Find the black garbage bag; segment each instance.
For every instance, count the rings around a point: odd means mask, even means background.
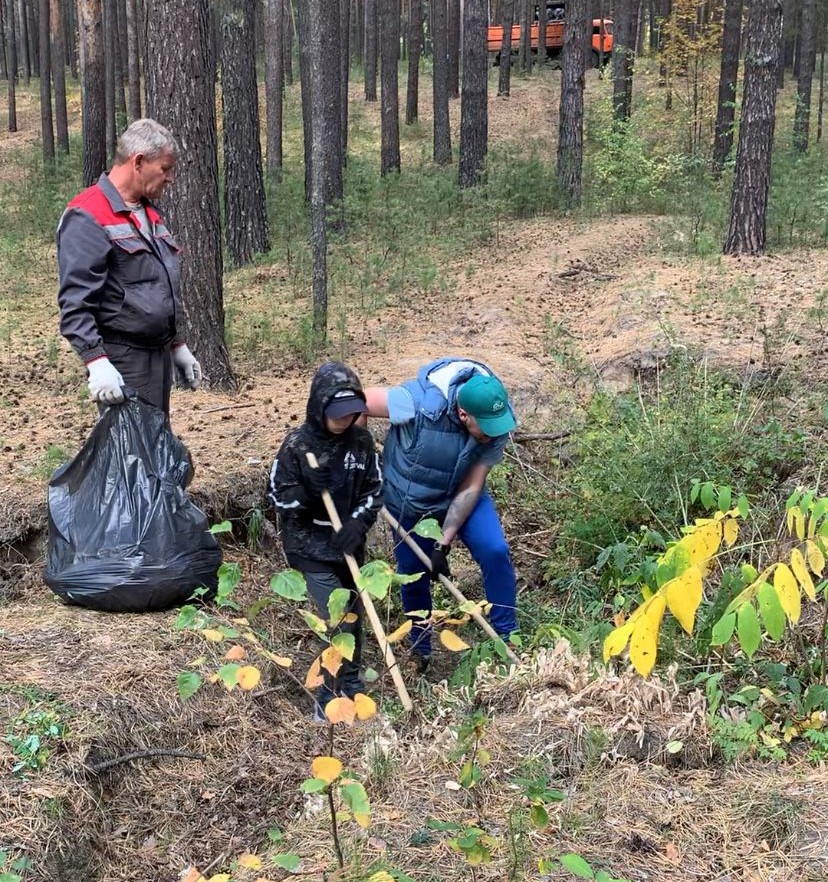
[[[204,515],[190,500],[185,491],[192,465],[185,445],[173,434],[164,412],[132,394],[123,403],[106,409],[75,459],[55,470],[48,487],[49,536],[47,561],[44,576],[47,585],[67,602],[99,610],[137,612],[161,609],[184,601],[201,585],[215,592],[222,553]]]

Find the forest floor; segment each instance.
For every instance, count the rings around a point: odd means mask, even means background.
[[[175,613],[107,616],[62,606],[41,582],[46,483],[51,470],[80,446],[97,417],[76,358],[57,334],[53,245],[29,240],[26,254],[0,254],[0,410],[0,549],[0,722],[7,732],[32,708],[53,712],[67,729],[43,770],[23,776],[10,774],[16,757],[8,739],[0,739],[0,845],[33,860],[26,880],[140,882],[176,879],[191,864],[219,871],[244,852],[298,851],[306,878],[321,879],[333,856],[320,808],[297,792],[323,737],[306,723],[308,703],[273,669],[264,688],[247,696],[210,687],[182,705],[175,678],[205,647],[200,639],[174,629]],[[466,706],[441,682],[417,685],[418,710],[408,722],[391,715],[337,737],[338,751],[365,777],[376,820],[369,834],[345,836],[356,867],[386,861],[420,882],[448,879],[570,879],[564,871],[537,872],[537,859],[558,852],[578,852],[595,865],[632,880],[723,882],[814,882],[828,878],[828,774],[799,764],[710,767],[703,698],[670,681],[593,673],[562,644],[501,682],[492,676],[478,685],[478,702],[492,717],[485,739],[493,769],[474,807],[453,784],[458,772],[452,733]],[[402,289],[372,312],[342,296],[330,355],[347,358],[367,384],[395,383],[438,354],[466,354],[488,362],[506,382],[525,432],[565,430],[596,385],[623,391],[678,347],[743,376],[789,369],[826,373],[828,251],[795,249],[756,259],[690,257],[674,245],[681,232],[664,217],[625,216],[582,219],[553,215],[500,224],[497,235],[444,272],[451,282],[414,300]],[[274,363],[249,349],[235,358],[242,380],[237,394],[174,391],[171,420],[197,463],[192,493],[213,517],[243,516],[260,505],[265,473],[285,433],[302,420],[312,366],[289,357]],[[489,98],[492,145],[533,144],[550,156],[557,129],[558,73],[516,81],[511,99]],[[278,333],[289,333],[296,302],[279,265],[265,262],[229,277],[226,301],[237,322],[267,313]],[[498,840],[494,863],[473,875],[425,820],[464,820],[474,813]],[[567,792],[567,802],[550,810],[551,827],[530,829],[507,780],[543,768]],[[245,574],[242,598],[253,600],[280,566],[278,543],[258,554],[231,547]],[[14,180],[19,147],[36,140],[37,104],[21,97],[21,132],[0,138],[0,179]],[[92,775],[83,766],[150,746],[195,751],[207,759],[152,759]],[[269,625],[275,651],[308,658],[312,644],[293,618],[281,613]],[[530,588],[549,537],[516,556],[523,590]],[[361,126],[375,128],[379,107],[363,105],[355,85],[351,98]],[[267,871],[236,870],[232,879],[283,878],[284,872],[266,864]],[[510,539],[519,546],[526,525],[506,522]],[[663,748],[672,739],[686,746],[678,760]],[[413,139],[403,151],[414,157],[429,142]],[[420,126],[429,129],[428,95],[424,96]],[[473,597],[479,588],[470,569],[464,583]],[[276,827],[286,836],[282,845],[267,839]],[[452,106],[456,136],[459,105]]]

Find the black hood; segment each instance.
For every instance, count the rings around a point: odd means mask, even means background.
[[[318,431],[326,432],[324,413],[326,407],[337,393],[349,390],[354,392],[364,401],[365,397],[360,379],[356,373],[346,365],[337,361],[330,361],[325,363],[318,369],[313,378],[307,404],[306,419],[308,424]]]

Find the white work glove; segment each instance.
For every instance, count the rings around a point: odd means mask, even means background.
[[[86,364],[89,375],[88,386],[92,399],[106,405],[110,405],[122,402],[124,398],[123,388],[124,381],[122,376],[107,357],[100,357]]]
[[[202,371],[199,363],[186,345],[177,346],[173,351],[173,360],[176,367],[182,371],[185,380],[191,389],[196,389],[200,385],[202,378]]]

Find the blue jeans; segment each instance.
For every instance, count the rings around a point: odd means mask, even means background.
[[[486,600],[492,604],[489,620],[496,632],[504,638],[517,630],[516,601],[516,577],[502,526],[490,495],[484,492],[470,515],[459,531],[458,536],[468,549],[472,557],[481,569]],[[420,610],[432,611],[431,580],[424,564],[395,532],[395,555],[398,573],[409,575],[423,572],[423,576],[415,582],[401,586],[401,597],[405,612]],[[414,653],[428,656],[431,652],[431,627],[415,619],[410,638]],[[410,532],[420,518],[411,516],[403,518],[392,512],[402,527],[430,558],[435,540],[426,539]]]

